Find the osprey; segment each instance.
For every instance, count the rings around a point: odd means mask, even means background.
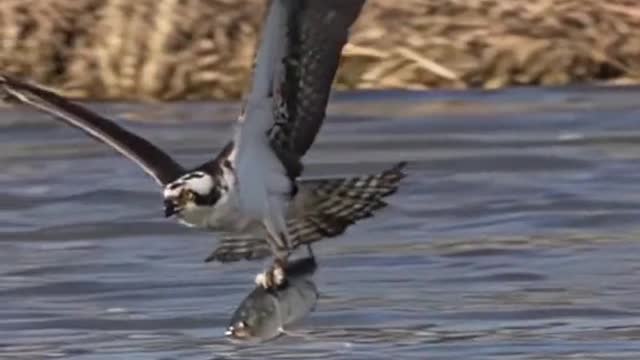
[[[283,261],[299,245],[338,235],[357,220],[371,216],[373,211],[386,205],[382,198],[394,192],[398,182],[404,176],[402,163],[378,174],[351,178],[320,180],[299,180],[302,170],[301,160],[314,141],[324,119],[331,86],[350,27],[360,13],[364,0],[272,0],[269,6],[260,46],[257,53],[252,84],[230,140],[216,157],[194,168],[185,168],[153,144],[107,119],[42,87],[0,75],[0,86],[11,96],[77,128],[111,147],[137,164],[161,186],[166,217],[174,217],[186,225],[213,230],[220,234],[221,244],[206,260],[229,261],[264,258],[270,254]]]

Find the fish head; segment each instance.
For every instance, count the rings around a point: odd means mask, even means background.
[[[234,313],[224,334],[235,340],[263,342],[272,339],[280,335],[282,326],[281,316],[279,312],[278,303],[279,300],[273,291],[257,286],[243,301]]]

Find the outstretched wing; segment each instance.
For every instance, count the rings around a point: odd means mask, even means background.
[[[0,76],[0,85],[4,91],[22,103],[30,105],[54,117],[82,130],[89,135],[110,146],[123,155],[138,164],[143,170],[154,178],[160,185],[164,185],[174,180],[186,171],[166,153],[148,141],[128,131],[111,121],[76,103],[70,101],[42,87],[24,82],[5,76]]]
[[[376,211],[388,205],[383,198],[392,194],[397,190],[399,183],[405,176],[404,169],[405,163],[401,163],[377,174],[349,178],[303,181],[301,187],[300,192],[295,199],[291,209],[293,216],[286,222],[291,239],[293,249],[305,244],[309,244],[323,239],[337,236],[343,233],[349,226],[362,219],[373,216]],[[204,261],[234,262],[232,261],[261,259],[267,257],[270,253],[269,247],[265,239],[254,235],[222,237],[218,246]]]
[[[349,29],[360,13],[365,0],[288,0],[289,11],[283,53],[279,61],[272,89],[273,93],[276,121],[270,132],[270,136],[275,147],[301,158],[306,153],[314,141],[324,119],[331,88],[340,60],[342,49],[348,39]]]
[[[279,257],[290,247],[285,216],[288,202],[295,189],[294,179],[301,174],[300,159],[312,143],[323,121],[331,85],[337,68],[342,48],[346,42],[348,29],[359,13],[364,0],[274,0],[270,2],[260,45],[257,54],[252,86],[247,98],[234,135],[234,148],[229,157],[235,173],[235,181],[238,203],[244,214],[257,219],[261,219],[269,234],[269,244]]]

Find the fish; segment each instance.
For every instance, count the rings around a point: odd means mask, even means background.
[[[250,342],[264,342],[277,338],[286,332],[284,328],[300,321],[315,309],[320,294],[312,278],[317,269],[317,264],[309,245],[309,256],[301,259],[289,261],[283,269],[286,276],[279,282],[278,286],[266,288],[258,283],[252,291],[240,304],[233,314],[224,335],[235,341]]]

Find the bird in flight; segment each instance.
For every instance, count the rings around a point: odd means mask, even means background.
[[[185,168],[156,146],[112,121],[41,86],[0,75],[0,87],[11,96],[81,130],[111,147],[137,164],[162,187],[165,217],[176,217],[184,225],[212,230],[219,234],[220,244],[205,260],[224,262],[264,258],[273,254],[277,260],[286,261],[290,253],[300,245],[339,235],[350,225],[386,205],[382,198],[396,191],[399,181],[404,177],[403,162],[377,174],[348,178],[317,180],[299,179],[303,169],[301,160],[312,144],[323,122],[331,87],[350,28],[360,12],[365,0],[272,0],[269,4],[261,41],[257,51],[252,82],[230,140],[216,157],[194,168]]]

